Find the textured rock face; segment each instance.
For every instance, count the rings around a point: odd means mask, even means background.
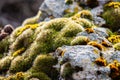
[[[72,75],[70,74],[68,75],[71,75],[73,79],[74,80],[78,80],[89,79],[87,80],[91,79],[98,80],[102,79],[103,80],[112,80],[110,76],[109,78],[110,72],[111,74],[111,70],[110,66],[100,66],[94,62],[100,57],[101,53],[101,51],[96,48],[92,46],[86,45],[85,46],[81,45],[78,45],[74,46],[64,46],[57,49],[55,53],[56,55],[57,58],[58,56],[59,64],[61,64],[61,69],[60,67],[61,75],[62,75],[66,73],[68,71],[66,71],[63,69],[69,67],[64,65],[65,64],[68,62],[69,62],[71,66],[74,71],[73,71]],[[119,56],[120,52],[119,51],[115,51],[110,53],[112,55],[106,54],[108,53],[104,54],[103,55],[105,59],[106,60],[108,60],[105,62],[109,62],[106,64],[108,64],[114,61],[114,60],[118,60],[118,61],[120,60],[118,54]],[[66,80],[67,76],[62,76],[64,80],[65,78]],[[61,53],[59,52],[62,51],[65,53],[62,53],[62,55],[60,55]]]

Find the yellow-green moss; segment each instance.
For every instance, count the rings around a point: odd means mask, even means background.
[[[73,3],[73,0],[65,0],[65,3],[69,5]]]
[[[0,53],[4,54],[2,53],[7,52],[8,52],[9,47],[10,43],[9,40],[9,36],[7,37],[1,41],[0,42]]]
[[[85,36],[77,36],[79,37],[74,37],[76,38],[71,41],[71,45],[86,45],[89,41],[89,39]]]
[[[0,60],[0,72],[4,72],[2,71],[6,72],[5,71],[9,70],[10,65],[13,58],[14,57],[8,56],[5,57]]]
[[[109,40],[109,41],[114,44],[116,43],[120,43],[120,35],[113,35],[107,39]]]
[[[120,25],[119,18],[120,20],[120,2],[112,2],[107,4],[106,3],[104,10],[104,14],[103,12],[102,16],[106,21],[106,26],[107,24],[112,31],[117,31],[119,29]],[[117,5],[117,9],[116,7]],[[112,15],[112,16],[111,17],[111,15]]]
[[[79,12],[74,15],[73,18],[83,18],[91,20],[93,20],[93,18],[92,13],[88,10],[83,10]]]
[[[86,19],[82,18],[71,18],[73,21],[82,26],[85,28],[90,28],[94,27],[94,24],[90,21]]]
[[[41,72],[36,72],[34,73],[30,73],[26,74],[29,76],[25,76],[24,80],[29,80],[33,78],[36,78],[40,80],[51,80],[45,73]]]
[[[63,64],[61,68],[62,68],[60,72],[60,74],[65,80],[67,76],[68,77],[72,76],[72,74],[74,71],[74,70],[71,65],[71,64],[67,62],[68,63]]]
[[[45,73],[53,80],[55,77],[56,79],[58,74],[57,69],[56,71],[53,67],[53,65],[57,64],[57,59],[56,59],[49,55],[41,55],[37,56],[37,57],[34,62],[33,65],[32,69],[31,70],[32,73],[41,71],[41,72]],[[53,73],[55,74],[52,74]]]
[[[110,2],[104,6],[104,10],[115,9],[116,8],[120,8],[120,2]]]
[[[16,73],[17,72],[24,71],[25,66],[24,65],[24,58],[22,56],[18,56],[16,57],[12,60],[11,65],[9,69],[11,73]]]
[[[120,50],[120,42],[118,43],[117,43],[113,46],[116,50]]]

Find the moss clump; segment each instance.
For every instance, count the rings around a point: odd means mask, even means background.
[[[94,26],[92,22],[86,19],[82,18],[76,18],[72,17],[71,19],[78,24],[84,27],[85,28],[92,28]]]
[[[22,48],[14,52],[12,56],[15,57],[19,55],[24,51],[25,51],[25,48]]]
[[[113,80],[119,80],[120,78],[120,64],[116,59],[114,62],[109,64],[108,66],[110,67],[111,71],[109,75]]]
[[[8,52],[9,46],[10,45],[9,40],[9,36],[7,37],[1,41],[0,42],[0,54],[2,54],[6,52]]]
[[[120,41],[120,35],[113,35],[108,38],[108,39],[111,43],[116,44],[114,43],[119,43]]]
[[[120,5],[120,2],[113,2],[106,4],[104,10],[104,14],[103,12],[102,16],[106,21],[106,23],[112,31],[117,31],[119,29],[120,25],[119,21],[120,17],[120,7],[117,5]],[[115,7],[111,7],[113,6],[117,6],[117,8]],[[111,17],[109,17],[110,15]],[[109,5],[109,6],[108,7],[108,5]],[[111,15],[112,15],[113,16],[111,16]]]
[[[29,76],[25,76],[24,80],[25,78],[25,80],[29,80],[33,78],[36,78],[40,80],[51,80],[45,73],[41,72],[37,72],[35,73],[30,73],[26,74]]]
[[[113,47],[117,50],[120,50],[120,43],[116,43]]]
[[[93,18],[92,13],[88,10],[83,10],[79,12],[74,15],[73,18],[83,18],[91,20],[93,20]]]
[[[22,33],[19,37],[18,36],[12,44],[11,42],[10,48],[10,52],[11,54],[20,49],[24,47],[26,48],[32,43],[34,39],[34,34],[33,36],[34,32],[30,29],[27,29],[26,31]],[[12,38],[12,37],[11,36],[11,38]]]
[[[31,70],[32,73],[41,71],[42,72],[47,74],[52,80],[57,79],[58,72],[53,68],[53,65],[57,64],[57,60],[51,56],[49,55],[39,55],[35,60],[33,66]],[[53,73],[55,74],[52,74]]]
[[[85,36],[79,36],[77,37],[71,41],[71,45],[86,45],[89,41],[89,39]]]
[[[22,56],[18,56],[12,60],[11,64],[10,69],[9,69],[11,73],[16,73],[17,72],[24,71],[25,68],[24,63],[24,58]]]
[[[120,8],[120,2],[110,2],[104,6],[104,10],[106,11],[107,10],[118,8]]]
[[[14,57],[7,56],[3,58],[0,60],[0,72],[4,72],[8,70],[9,70],[10,65],[13,58]]]
[[[73,0],[65,0],[65,2],[68,6],[69,5],[73,3]]]
[[[67,77],[71,77],[73,72],[74,72],[74,70],[71,65],[71,64],[67,62],[68,63],[63,64],[61,68],[62,68],[60,72],[60,74],[65,80]]]

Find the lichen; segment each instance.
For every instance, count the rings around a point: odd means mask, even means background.
[[[120,35],[111,35],[108,39],[111,43],[116,44],[114,43],[119,43],[120,41]]]
[[[115,44],[113,45],[115,46],[113,46],[115,50],[120,50],[120,42]]]

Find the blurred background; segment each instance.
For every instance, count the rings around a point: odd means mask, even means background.
[[[10,24],[14,26],[15,27],[20,26],[20,25],[24,20],[25,19],[33,16],[36,15],[37,11],[38,11],[41,4],[44,0],[0,0],[0,27],[2,27],[7,24]]]

